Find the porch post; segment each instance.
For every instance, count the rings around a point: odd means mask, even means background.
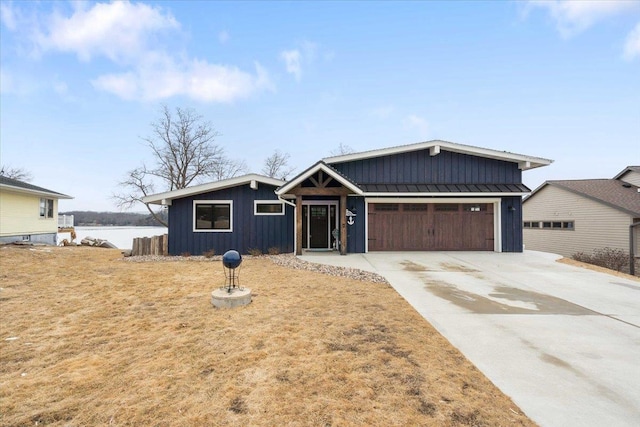
[[[347,235],[346,212],[347,196],[343,194],[340,197],[340,255],[347,255]]]
[[[302,255],[302,234],[303,230],[302,223],[302,195],[296,195],[296,255]]]

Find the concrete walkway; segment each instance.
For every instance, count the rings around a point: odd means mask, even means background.
[[[336,255],[312,254],[300,257],[308,261],[362,269],[383,275],[406,300],[522,409],[529,417],[542,426],[640,426],[640,282],[557,263],[555,255],[528,251],[522,254],[475,252],[380,252],[365,254]]]

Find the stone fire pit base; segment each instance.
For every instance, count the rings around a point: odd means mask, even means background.
[[[232,288],[230,293],[227,288],[220,288],[215,290],[211,294],[211,302],[214,307],[219,308],[233,308],[246,305],[251,302],[251,289],[247,288]]]

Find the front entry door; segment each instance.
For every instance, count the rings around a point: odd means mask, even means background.
[[[327,205],[309,205],[309,248],[316,249],[321,249],[329,248],[329,210]]]

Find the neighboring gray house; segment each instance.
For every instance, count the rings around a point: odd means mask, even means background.
[[[612,179],[595,179],[547,181],[523,201],[523,234],[526,249],[555,253],[568,257],[578,252],[590,254],[595,250],[607,247],[622,250],[628,253],[630,245],[630,225],[640,221],[640,166],[629,166]],[[637,258],[640,254],[640,227],[634,227],[635,254]]]

